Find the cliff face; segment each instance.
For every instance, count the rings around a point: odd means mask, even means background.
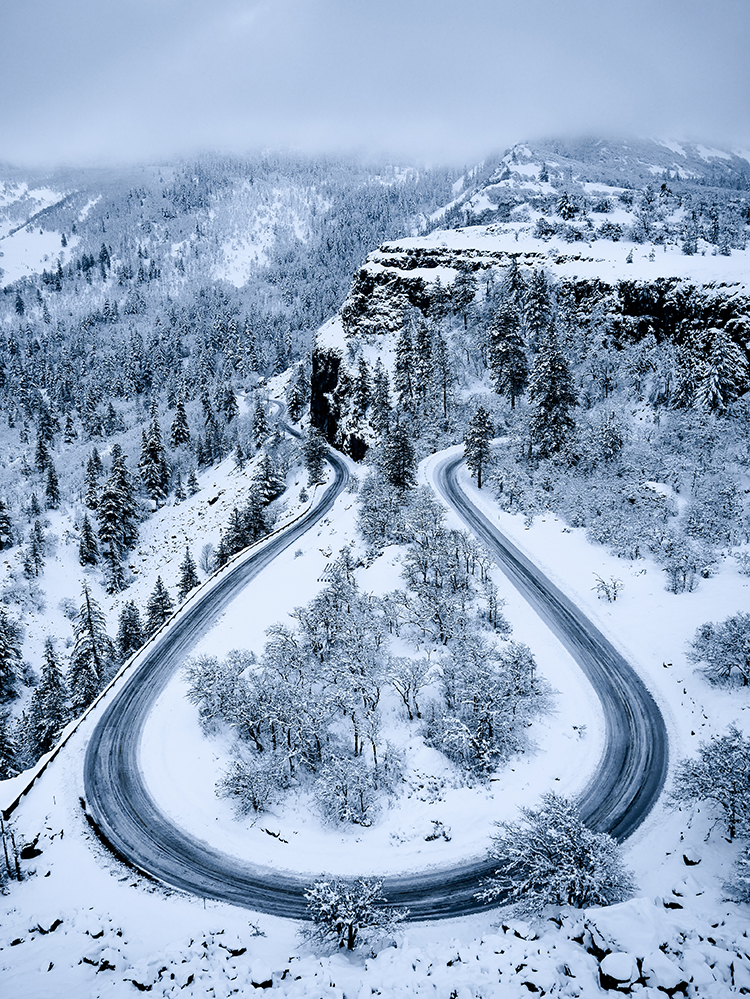
[[[727,333],[746,353],[750,348],[750,296],[747,283],[750,255],[743,247],[724,255],[706,244],[699,253],[687,253],[675,239],[658,244],[598,238],[593,229],[588,239],[569,243],[562,235],[538,237],[536,221],[526,213],[518,222],[444,230],[387,243],[371,253],[356,275],[336,323],[336,337],[320,336],[313,356],[312,420],[329,441],[359,460],[374,437],[366,419],[355,413],[352,400],[360,358],[365,357],[371,371],[377,357],[392,375],[398,341],[407,326],[407,337],[419,337],[421,325],[441,332],[449,351],[466,356],[486,339],[486,333],[498,304],[511,298],[523,324],[528,325],[528,289],[541,286],[548,297],[544,306],[564,340],[577,341],[579,353],[598,336],[606,349],[619,352],[649,336],[685,348],[698,364],[706,356],[707,346],[718,329]],[[479,346],[480,366],[472,362],[472,377],[481,379],[486,363],[485,348]]]

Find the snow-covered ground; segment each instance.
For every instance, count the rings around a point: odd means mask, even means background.
[[[533,927],[487,913],[476,917],[407,927],[397,947],[383,949],[378,957],[318,956],[298,941],[293,923],[182,895],[144,879],[114,859],[93,836],[80,805],[82,760],[91,718],[23,802],[14,820],[17,842],[36,842],[41,854],[23,864],[28,876],[0,904],[0,977],[13,997],[136,995],[141,986],[158,995],[226,995],[272,976],[277,992],[288,996],[399,995],[515,996],[556,987],[561,995],[599,995],[599,970],[622,976],[641,974],[641,983],[668,988],[690,981],[689,994],[722,997],[750,987],[746,907],[724,902],[722,885],[738,848],[711,830],[710,816],[670,811],[662,804],[626,845],[626,859],[635,871],[641,897],[616,907],[567,916],[560,927],[545,921]],[[570,659],[508,585],[497,576],[515,638],[528,643],[558,694],[555,713],[536,725],[537,753],[512,763],[494,792],[446,789],[442,801],[424,801],[428,794],[404,794],[373,829],[334,834],[294,804],[256,820],[238,822],[211,789],[228,747],[203,739],[179,678],[166,690],[147,726],[141,760],[153,793],[176,820],[222,848],[276,866],[307,872],[382,873],[438,863],[484,851],[494,818],[513,817],[517,804],[534,802],[546,788],[575,794],[593,772],[602,743],[598,704]],[[719,619],[747,604],[747,580],[728,562],[693,593],[676,596],[665,591],[662,571],[653,563],[620,561],[552,517],[540,518],[527,530],[522,518],[498,512],[489,493],[464,478],[462,484],[496,521],[592,618],[638,669],[665,712],[674,759],[734,721],[750,732],[749,694],[715,690],[685,662],[685,645],[701,621]],[[332,513],[240,596],[195,650],[221,655],[235,647],[261,648],[265,628],[314,595],[322,570],[353,533],[353,496],[344,493]],[[139,547],[145,571],[135,584],[146,595],[157,571],[172,584],[186,539],[205,538],[225,521],[243,477],[228,466],[205,475],[200,494],[181,506],[165,508],[147,527]],[[394,586],[399,568],[391,549],[369,569],[359,570],[361,587],[375,591]],[[593,590],[594,574],[619,576],[625,585],[615,604],[600,603]],[[423,840],[434,818],[451,827],[451,842]],[[296,496],[302,482],[291,479],[290,497]]]

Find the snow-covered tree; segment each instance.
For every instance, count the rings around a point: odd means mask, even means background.
[[[179,400],[175,409],[175,415],[171,424],[169,441],[171,448],[178,448],[188,444],[191,439],[190,431],[184,404],[183,400]]]
[[[528,395],[532,405],[530,429],[532,445],[540,456],[544,457],[561,451],[570,437],[574,424],[572,412],[576,404],[576,396],[569,366],[554,336],[549,336],[540,346],[533,363],[529,382]]]
[[[144,630],[146,636],[150,636],[160,628],[169,618],[173,611],[173,602],[164,584],[160,575],[159,575],[152,593],[147,603]]]
[[[0,607],[0,704],[16,696],[18,692],[22,666],[22,657],[21,653],[23,634],[21,627],[7,612],[4,608]]]
[[[27,738],[27,749],[35,759],[52,749],[66,723],[70,717],[69,693],[54,646],[53,640],[48,637],[45,641],[40,682],[33,692],[28,711],[25,729]]]
[[[99,550],[95,532],[86,512],[81,528],[79,544],[79,561],[81,565],[86,566],[88,565],[93,566],[97,565],[99,561]]]
[[[402,920],[408,915],[408,911],[387,906],[382,890],[382,881],[361,878],[353,882],[334,878],[317,880],[305,893],[308,913],[312,924],[302,932],[308,939],[322,945],[351,950],[375,938],[392,935]]]
[[[744,687],[750,684],[750,613],[738,612],[717,624],[708,622],[698,627],[687,657],[692,661],[704,664],[704,672],[712,682],[720,684],[732,683],[736,675]]]
[[[139,609],[134,601],[127,601],[120,614],[117,637],[117,648],[120,661],[123,662],[140,649],[144,642],[144,633]]]
[[[699,407],[710,412],[721,413],[748,387],[748,363],[745,351],[731,340],[725,331],[713,328],[708,331],[707,336],[710,340],[711,345],[708,357],[699,367],[696,391],[696,402]]]
[[[684,759],[678,762],[675,771],[671,800],[675,807],[706,801],[718,811],[731,840],[737,835],[750,836],[750,740],[734,725],[730,725],[726,733],[700,744],[698,759]]]
[[[491,443],[494,437],[494,429],[489,415],[483,406],[479,406],[470,421],[464,440],[464,455],[467,466],[472,474],[476,476],[478,488],[481,488],[483,473],[490,464],[492,457]]]
[[[180,577],[178,583],[178,599],[183,602],[188,594],[200,583],[195,564],[188,546],[185,547],[185,555],[180,567]]]
[[[74,627],[74,645],[66,676],[74,713],[78,714],[88,706],[111,676],[116,666],[114,646],[106,631],[106,623],[102,612],[98,604],[91,594],[88,585],[83,583],[83,599]]]
[[[494,315],[488,331],[488,363],[495,390],[498,394],[507,396],[511,404],[511,408],[515,408],[516,401],[523,393],[527,385],[529,376],[529,366],[518,313],[511,303],[503,302]]]
[[[609,905],[623,900],[635,889],[632,875],[623,864],[618,843],[607,834],[591,832],[581,820],[576,806],[563,796],[549,793],[543,796],[539,808],[521,808],[522,821],[500,823],[491,850],[491,857],[498,862],[498,868],[478,896],[485,901],[510,903],[520,912],[537,913],[546,905],[583,907]]]
[[[407,426],[400,422],[392,431],[387,440],[383,443],[381,461],[381,466],[383,473],[393,487],[402,492],[409,489],[413,488],[416,482],[416,467],[417,463],[414,449]]]
[[[323,481],[323,466],[327,452],[327,443],[321,434],[315,427],[311,427],[302,443],[302,455],[308,474],[308,481],[310,486]]]
[[[141,452],[138,465],[140,476],[147,494],[158,504],[163,503],[168,491],[170,475],[170,469],[162,439],[161,429],[157,418],[154,416],[147,430],[143,430]]]

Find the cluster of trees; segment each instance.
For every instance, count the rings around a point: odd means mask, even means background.
[[[730,725],[726,733],[701,744],[697,758],[686,758],[678,762],[674,775],[671,793],[671,801],[674,807],[692,806],[698,803],[706,803],[717,817],[715,821],[723,826],[730,840],[737,838],[743,840],[743,848],[727,887],[738,901],[750,902],[750,741],[736,725]]]
[[[396,700],[427,743],[443,752],[469,780],[485,778],[526,745],[527,725],[548,706],[548,693],[528,648],[509,639],[510,628],[502,615],[502,603],[489,576],[490,557],[467,533],[446,528],[444,511],[427,489],[394,486],[386,476],[387,468],[369,475],[360,488],[360,524],[371,544],[384,545],[397,541],[405,546],[402,576],[406,587],[377,598],[359,590],[350,548],[344,548],[328,573],[331,581],[313,601],[293,613],[294,626],[273,625],[261,658],[246,652],[234,652],[223,662],[207,656],[188,666],[189,694],[208,732],[218,724],[229,727],[238,738],[238,755],[220,783],[219,793],[235,800],[239,812],[259,811],[272,805],[289,786],[308,787],[323,816],[335,822],[372,823],[381,795],[393,793],[400,782],[404,760],[382,735],[380,704],[385,693]],[[371,496],[378,492],[389,499],[390,520]],[[392,637],[413,650],[410,656],[393,654]]]
[[[170,618],[175,608],[175,601],[158,575],[156,582],[142,614],[135,601],[126,601],[121,610],[116,638],[112,639],[107,632],[104,615],[87,584],[83,584],[82,601],[73,624],[73,645],[66,664],[57,651],[55,639],[48,637],[45,641],[40,676],[36,677],[22,658],[22,628],[5,610],[0,609],[0,703],[7,704],[21,692],[22,682],[33,687],[26,709],[13,721],[8,708],[0,712],[0,779],[4,779],[32,765],[41,756],[52,749],[67,723],[88,707],[121,666]],[[190,549],[186,546],[177,585],[177,599],[181,602],[199,585],[200,580]]]

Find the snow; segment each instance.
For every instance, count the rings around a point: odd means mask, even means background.
[[[67,250],[61,247],[61,233],[53,231],[42,231],[31,224],[9,235],[0,238],[0,267],[3,271],[2,280],[5,284],[9,284],[25,276],[38,273],[45,269],[55,270],[59,260],[63,265],[70,260],[71,253],[79,241],[77,236],[69,236]]]

